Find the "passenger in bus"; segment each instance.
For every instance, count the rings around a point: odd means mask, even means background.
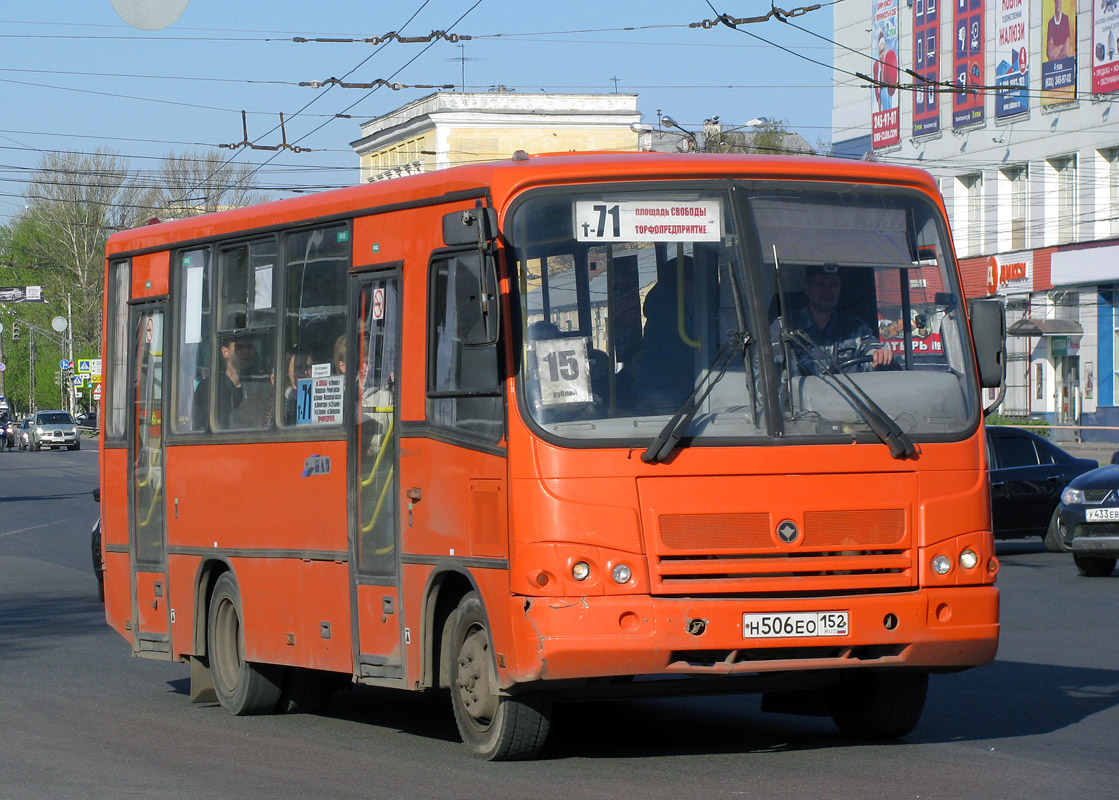
[[[700,340],[693,329],[692,259],[685,256],[682,282],[677,271],[675,259],[669,260],[659,272],[661,277],[647,292],[642,307],[645,322],[641,346],[632,385],[633,402],[637,411],[645,413],[671,412],[686,398],[694,387],[696,378],[695,362]],[[626,371],[631,371],[627,362]]]
[[[251,338],[243,334],[232,334],[223,338],[220,348],[220,354],[223,362],[221,371],[217,373],[214,397],[214,416],[218,430],[231,428],[231,413],[244,401],[246,394],[243,378],[251,372],[257,359],[257,350]],[[208,422],[208,407],[211,391],[211,379],[207,377],[200,381],[195,390],[192,405],[192,416],[195,430],[205,430]]]
[[[893,362],[892,352],[860,317],[836,309],[844,287],[837,267],[830,265],[812,265],[806,268],[804,288],[807,305],[789,312],[785,323],[788,329],[803,331],[816,346],[830,355],[840,367],[853,360],[865,357],[866,361],[851,367],[859,372],[890,366]],[[828,366],[818,362],[809,349],[792,343],[794,374],[811,375],[827,371]]]

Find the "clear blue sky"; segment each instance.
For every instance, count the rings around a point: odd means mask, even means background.
[[[348,76],[347,81],[370,82],[380,77],[404,84],[452,84],[479,92],[501,84],[520,93],[615,91],[638,94],[638,106],[647,122],[655,122],[658,110],[692,129],[714,114],[731,126],[761,116],[782,120],[811,143],[830,137],[832,71],[724,26],[689,28],[689,24],[715,18],[712,8],[735,17],[762,15],[770,9],[762,2],[686,0],[621,3],[574,0],[558,3],[514,2],[507,0],[417,0],[396,4],[327,0],[264,3],[257,0],[190,0],[180,20],[162,31],[146,32],[129,27],[117,15],[110,0],[46,0],[21,4],[8,1],[0,14],[0,222],[19,210],[25,180],[44,150],[91,151],[101,147],[132,158],[135,167],[146,168],[167,152],[242,141],[241,109],[248,112],[249,140],[279,144],[278,113],[286,114],[288,142],[314,149],[306,153],[237,150],[236,160],[257,164],[273,158],[258,174],[263,187],[348,185],[357,181],[357,160],[348,144],[360,135],[359,124],[429,93],[432,89],[318,89],[298,87],[297,82]],[[775,20],[741,29],[829,66],[833,60],[829,43]],[[473,36],[469,42],[388,45],[293,43],[292,36],[373,38],[395,30],[406,36],[425,36],[438,29]],[[791,21],[830,39],[832,14],[827,6]]]

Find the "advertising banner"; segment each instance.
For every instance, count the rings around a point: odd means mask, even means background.
[[[1104,94],[1119,90],[1119,48],[1116,41],[1119,36],[1119,3],[1114,0],[1096,0],[1093,4],[1092,91],[1097,94]]]
[[[916,81],[918,88],[914,91],[913,136],[919,136],[936,133],[940,130],[939,93],[933,85],[940,81],[939,47],[939,0],[914,0],[913,41],[913,71],[922,78],[929,82],[930,86],[922,91],[920,81]]]
[[[1071,101],[1076,98],[1076,25],[1075,14],[1065,13],[1062,0],[1042,0],[1042,28],[1044,39],[1042,51],[1042,106],[1048,106]],[[1075,13],[1075,3],[1069,4]]]
[[[995,109],[996,118],[1008,117],[1028,111],[1029,105],[1027,92],[1029,84],[1028,71],[1028,57],[1029,5],[1028,0],[998,0],[996,11],[996,85],[1000,88],[996,94]]]
[[[956,0],[954,12],[955,41],[953,66],[954,82],[962,91],[968,87],[982,87],[985,82],[985,57],[984,6],[983,0]],[[955,92],[953,96],[953,128],[964,128],[979,124],[985,121],[984,92],[977,90]]]
[[[898,63],[898,0],[872,0],[873,6],[872,43],[872,54],[875,59],[873,73],[874,80],[872,106],[872,145],[875,149],[900,143],[899,91],[897,87],[899,75]]]

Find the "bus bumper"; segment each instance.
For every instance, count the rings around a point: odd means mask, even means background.
[[[856,667],[905,667],[931,671],[960,669],[990,663],[995,657],[999,637],[998,590],[993,586],[967,586],[919,590],[902,594],[798,599],[710,599],[634,596],[607,596],[564,598],[512,598],[517,640],[526,643],[517,654],[517,662],[500,671],[505,687],[524,682],[638,675],[676,674],[713,676]],[[847,611],[849,627],[844,635],[755,638],[743,635],[744,614],[784,615]]]

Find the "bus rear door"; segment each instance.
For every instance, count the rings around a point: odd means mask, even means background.
[[[133,650],[139,656],[168,660],[171,656],[169,629],[170,619],[167,576],[164,482],[163,395],[164,305],[147,303],[131,308],[132,353],[134,357],[131,364],[132,412],[129,416],[127,436],[131,469],[129,480],[129,541],[132,569],[132,592]]]
[[[351,381],[354,423],[350,434],[351,528],[351,553],[355,590],[355,654],[358,674],[362,677],[396,679],[404,677],[404,634],[401,608],[398,488],[398,361],[400,330],[399,275],[378,270],[355,276],[352,294],[354,305],[348,334],[347,381]]]

